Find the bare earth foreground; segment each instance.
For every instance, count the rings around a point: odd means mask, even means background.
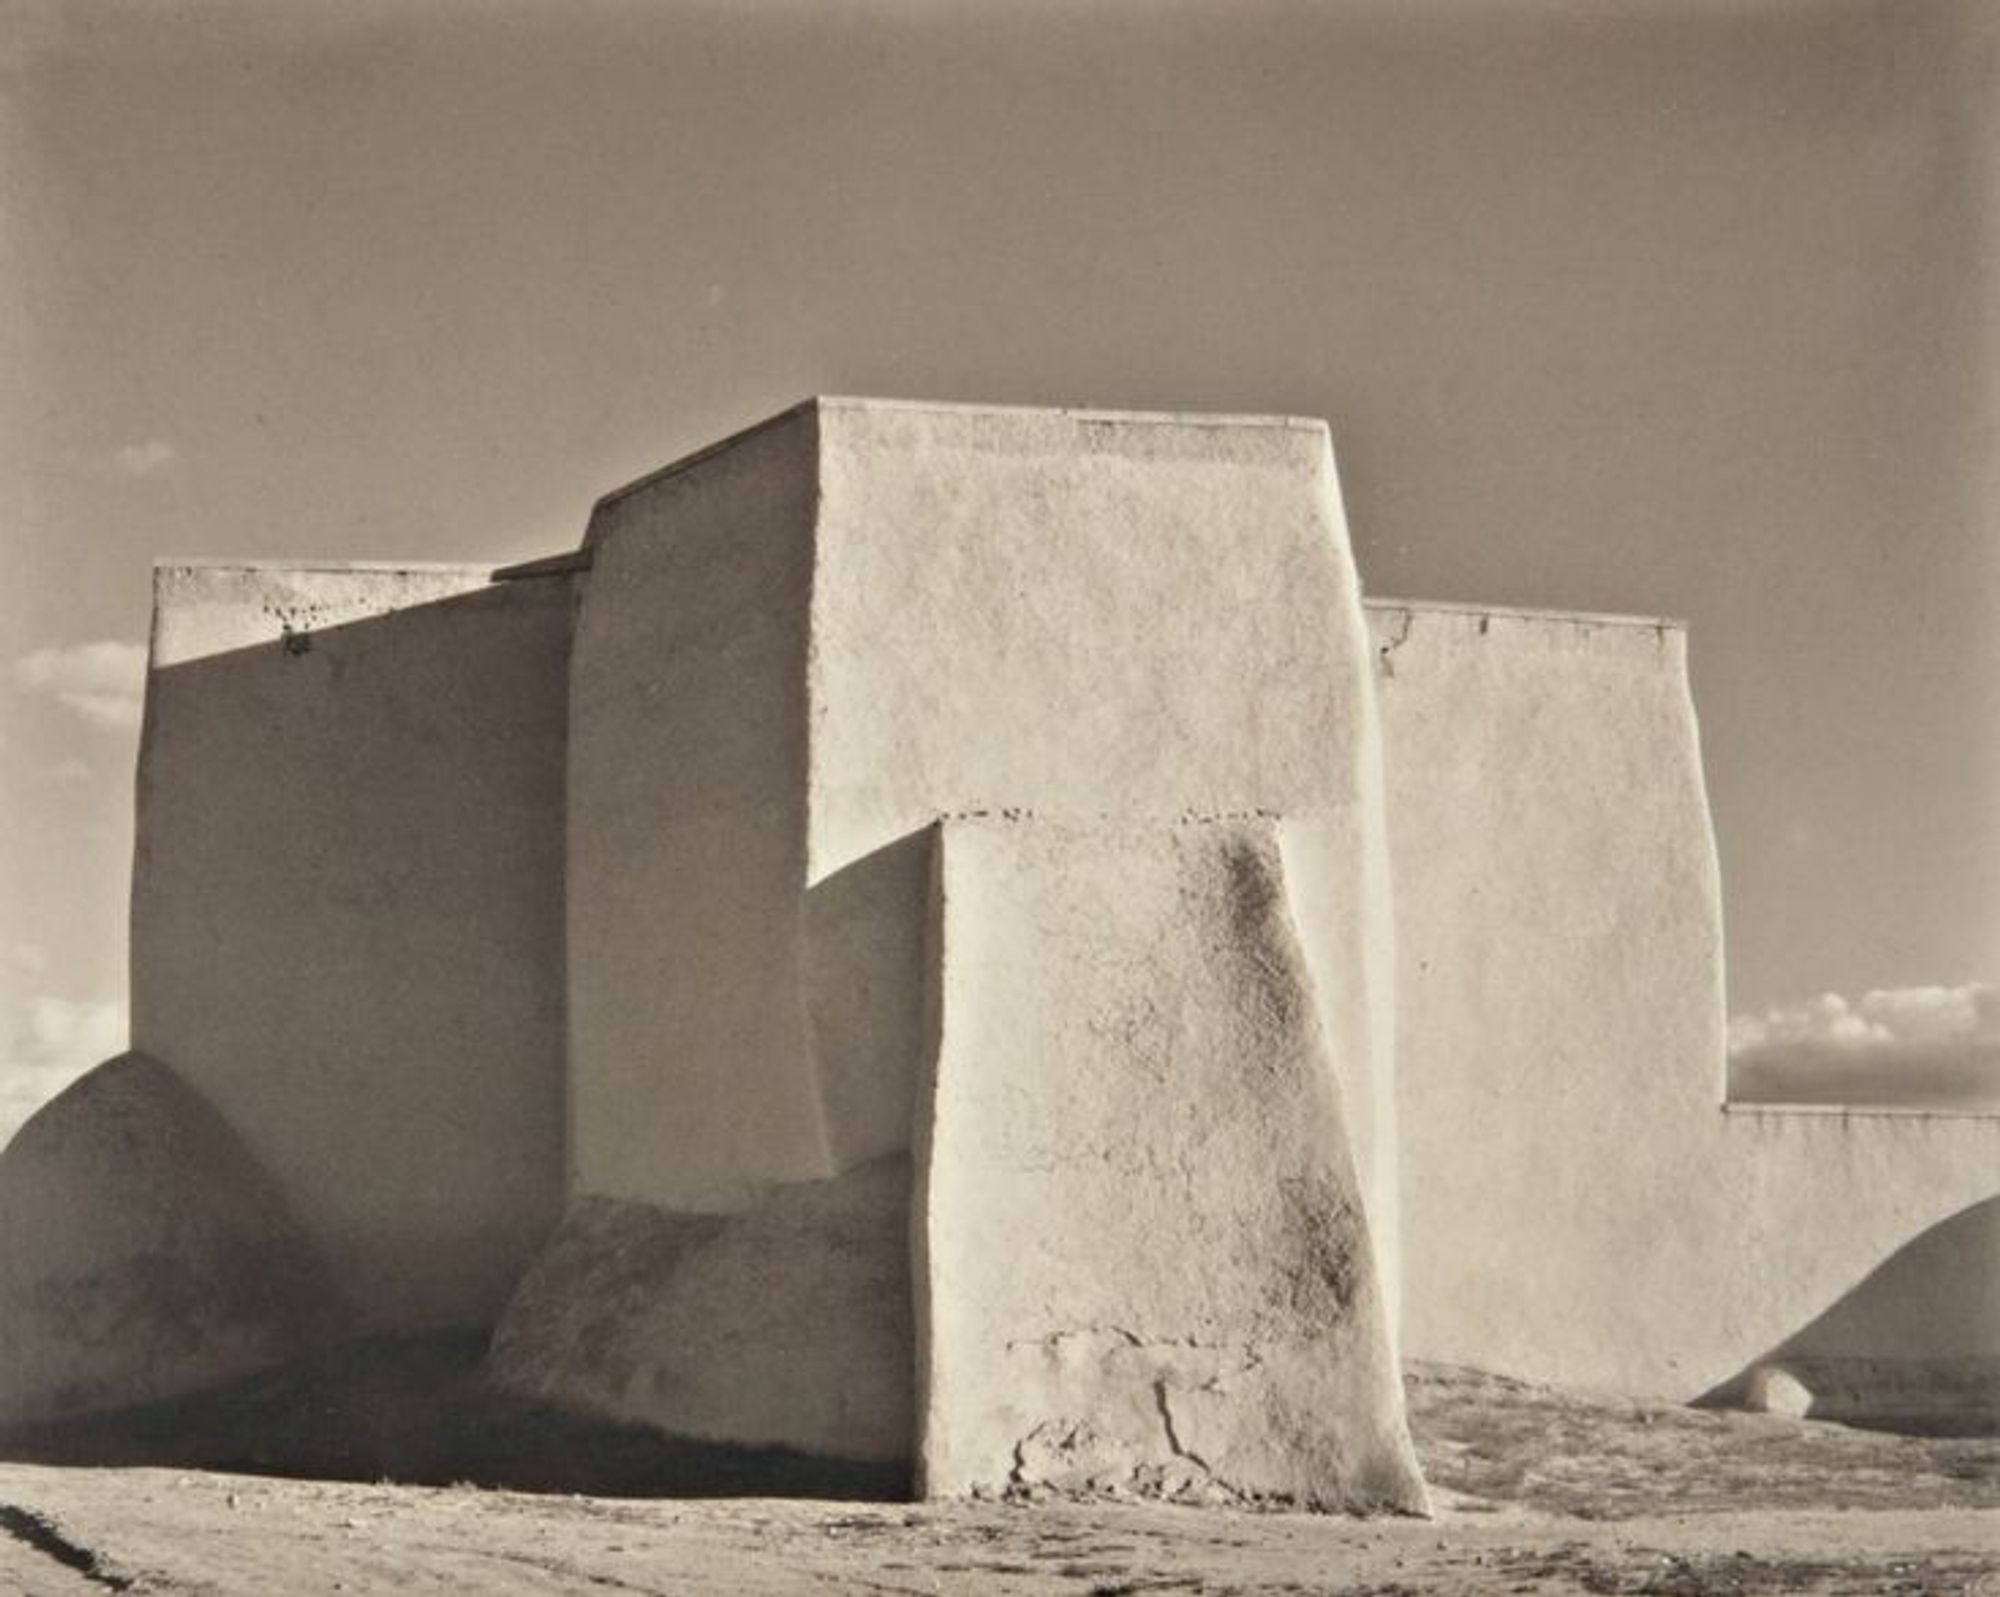
[[[1433,1520],[1363,1520],[1115,1504],[983,1503],[944,1506],[774,1498],[641,1499],[297,1479],[162,1468],[0,1464],[0,1589],[17,1594],[421,1592],[747,1592],[1400,1593],[1455,1592],[2000,1594],[2000,1441],[1990,1438],[1906,1438],[1774,1417],[1707,1413],[1593,1400],[1456,1370],[1421,1366],[1410,1374],[1413,1421],[1439,1510]]]

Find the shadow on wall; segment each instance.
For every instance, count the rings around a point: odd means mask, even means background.
[[[223,1115],[258,1164],[273,1175],[366,1330],[489,1324],[561,1212],[563,1160],[563,796],[570,600],[566,582],[513,582],[435,598],[399,573],[218,570],[188,572],[177,598],[164,597],[141,750],[132,924],[132,1039]],[[340,618],[358,604],[406,606],[359,619]],[[281,624],[283,636],[241,643]]]
[[[1697,1400],[1699,1406],[1752,1408],[1913,1434],[2000,1435],[2000,1203],[1997,1196],[1964,1209],[1920,1233],[1799,1331]]]

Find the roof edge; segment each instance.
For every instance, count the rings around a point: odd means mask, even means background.
[[[1318,418],[1279,414],[1156,411],[1067,405],[1037,405],[923,400],[816,394],[602,494],[593,504],[593,513],[697,465],[759,433],[805,415],[831,411],[871,411],[952,415],[1036,416],[1064,417],[1088,423],[1219,428],[1259,427],[1328,433],[1328,423]]]
[[[1633,627],[1654,630],[1689,631],[1689,622],[1677,617],[1572,609],[1515,606],[1452,601],[1373,597],[1364,597],[1363,607],[1370,611],[1450,614],[1464,617]]]

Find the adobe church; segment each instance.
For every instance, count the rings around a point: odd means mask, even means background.
[[[1993,1379],[2000,1321],[1967,1285],[1963,1216],[1992,1211],[2000,1117],[1819,1113],[1726,1103],[1721,908],[1682,627],[1667,621],[1362,599],[1326,427],[1300,419],[1032,410],[818,398],[601,499],[578,549],[512,568],[164,563],[157,568],[132,905],[132,1052],[78,1081],[0,1154],[0,1418],[97,1411],[220,1383],[336,1335],[490,1326],[489,1376],[510,1392],[683,1437],[912,1466],[929,1496],[1035,1491],[1422,1512],[1399,1375],[1404,1356],[1677,1401],[1741,1390],[1781,1362],[1837,1417]],[[1914,1246],[1894,1294],[1854,1294]]]

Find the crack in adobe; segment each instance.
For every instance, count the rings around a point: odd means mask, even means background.
[[[1004,1345],[1006,1351],[1011,1352],[1024,1347],[1054,1348],[1066,1341],[1106,1336],[1115,1338],[1127,1346],[1142,1347],[1147,1344],[1135,1333],[1118,1325],[1065,1328],[1038,1337],[1009,1339]]]
[[[0,1504],[0,1528],[37,1551],[109,1590],[124,1591],[134,1587],[132,1578],[111,1573],[104,1568],[98,1554],[67,1537],[45,1516],[13,1504]]]
[[[1207,1460],[1184,1445],[1179,1438],[1171,1412],[1164,1380],[1156,1380],[1153,1385],[1156,1406],[1162,1422],[1166,1441],[1174,1456],[1184,1459],[1195,1465],[1219,1485],[1225,1485]]]
[[[1233,1341],[1209,1341],[1196,1336],[1174,1337],[1145,1336],[1116,1323],[1065,1327],[1038,1336],[1009,1338],[1003,1348],[1010,1353],[1025,1348],[1052,1349],[1066,1342],[1111,1339],[1133,1349],[1226,1355],[1242,1361],[1237,1371],[1224,1373],[1241,1373],[1261,1367],[1263,1359],[1253,1346]]]
[[[1400,630],[1376,649],[1382,674],[1386,677],[1393,678],[1395,674],[1392,655],[1408,641],[1414,627],[1415,609],[1404,609],[1399,612],[1400,618]]]
[[[1038,1426],[1035,1431],[1016,1440],[1013,1449],[1012,1465],[1007,1479],[1006,1490],[1010,1496],[1028,1490],[1026,1450],[1027,1444],[1040,1431]]]

